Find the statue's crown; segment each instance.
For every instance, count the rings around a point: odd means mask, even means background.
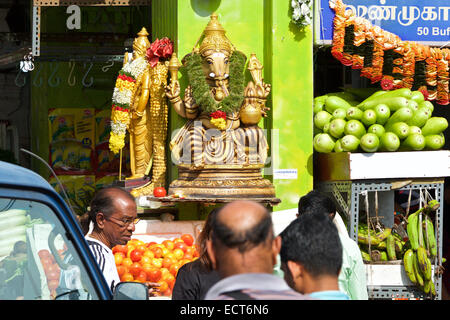
[[[150,43],[148,39],[148,35],[149,35],[145,27],[143,27],[139,33],[136,35],[138,35],[133,42],[133,51],[138,53],[142,55],[146,55],[146,49],[150,47]]]
[[[224,50],[231,54],[234,50],[233,46],[229,40],[225,35],[226,31],[219,22],[217,14],[213,13],[210,17],[210,21],[204,30],[202,34],[204,37],[198,49],[201,55],[208,50],[220,51]]]

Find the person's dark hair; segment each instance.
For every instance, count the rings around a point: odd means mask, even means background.
[[[293,261],[301,264],[310,275],[314,277],[322,275],[329,275],[338,276],[342,265],[342,247],[336,226],[333,223],[323,211],[323,214],[305,214],[292,221],[280,234],[282,242],[280,253],[281,262]]]
[[[18,241],[14,244],[13,249],[11,255],[16,256],[17,254],[24,253],[26,254],[27,252],[27,246],[25,241]]]
[[[333,218],[336,211],[336,206],[333,200],[321,191],[313,190],[299,199],[298,206],[298,212],[299,216],[300,216],[306,213],[319,214],[326,213],[326,215],[332,214]]]
[[[262,244],[269,239],[273,239],[274,235],[273,230],[273,223],[269,211],[265,210],[265,215],[260,222],[256,224],[251,228],[242,231],[238,231],[228,227],[219,220],[216,213],[212,220],[212,236],[211,236],[213,244],[216,245],[219,243],[229,248],[237,248],[240,253],[242,253],[259,245]],[[222,208],[218,211],[222,210]]]
[[[98,212],[101,212],[107,217],[111,216],[115,210],[115,204],[114,200],[117,196],[117,191],[134,202],[135,198],[127,191],[119,187],[105,187],[97,191],[91,201],[87,212],[79,218],[82,230],[85,235],[88,233],[90,221],[96,222],[96,217]]]
[[[211,238],[212,222],[213,217],[216,215],[219,210],[219,208],[213,208],[207,217],[207,218],[204,224],[203,228],[198,237],[199,249],[199,259],[204,266],[209,269],[212,270],[212,266],[206,247],[206,242]]]

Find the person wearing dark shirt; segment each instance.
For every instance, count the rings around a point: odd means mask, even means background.
[[[206,220],[198,239],[200,252],[199,258],[182,266],[178,271],[172,294],[172,300],[202,300],[209,288],[220,280],[218,273],[213,269],[206,248],[206,241],[210,239],[211,231],[211,225],[212,217],[216,214],[218,209],[216,208],[211,211]]]
[[[281,238],[274,235],[272,218],[269,211],[262,204],[252,201],[234,201],[222,207],[212,220],[212,225],[211,239],[207,241],[207,249],[213,267],[219,274],[221,279],[210,288],[205,296],[204,300],[304,300],[309,298],[291,289],[283,279],[273,274],[273,270],[281,244]]]

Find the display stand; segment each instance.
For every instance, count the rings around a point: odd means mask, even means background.
[[[434,299],[440,300],[442,293],[442,274],[439,269],[442,264],[442,250],[444,177],[448,176],[449,164],[448,160],[450,152],[446,151],[437,153],[433,152],[414,152],[415,157],[407,157],[408,163],[403,162],[406,152],[380,154],[376,155],[379,159],[369,167],[366,160],[376,154],[352,154],[348,153],[334,154],[320,154],[315,156],[314,163],[316,172],[321,172],[317,175],[316,188],[332,195],[338,207],[338,211],[343,213],[346,218],[350,238],[358,242],[358,225],[360,210],[360,200],[368,193],[377,191],[381,196],[392,197],[392,207],[382,211],[385,227],[392,227],[394,219],[393,194],[394,190],[428,190],[441,205],[435,214],[435,234],[438,247],[438,255],[433,267],[433,279],[436,290],[436,295]],[[426,299],[430,296],[425,294],[410,281],[405,272],[401,260],[366,264],[367,282],[370,299]],[[354,174],[361,165],[365,167],[365,179]],[[442,168],[440,177],[430,177],[431,172],[436,172],[437,166]],[[386,167],[388,162],[392,175],[382,178],[382,172],[387,172]],[[425,159],[429,162],[420,162]],[[410,177],[405,179],[405,175]],[[429,168],[430,172],[425,171]]]

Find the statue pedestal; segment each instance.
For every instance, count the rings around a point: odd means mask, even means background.
[[[116,180],[113,184],[113,186],[118,187],[124,188],[126,190],[130,192],[133,189],[143,186],[151,181],[152,180],[148,177],[144,177],[142,178],[137,179],[121,180]]]
[[[244,167],[241,165],[232,166],[234,165],[207,165],[201,168],[185,167],[179,165],[179,177],[170,184],[167,196],[180,195],[188,199],[213,199],[217,198],[230,200],[247,199],[245,200],[260,199],[271,199],[275,198],[275,189],[273,185],[269,180],[262,177],[262,165],[251,165]]]

